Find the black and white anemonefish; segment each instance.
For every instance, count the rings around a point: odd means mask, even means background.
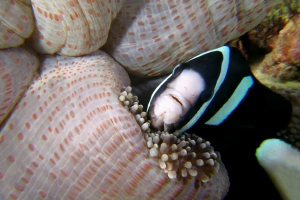
[[[172,132],[176,131],[180,133],[186,132],[190,133],[194,133],[211,142],[215,150],[220,152],[222,160],[228,172],[230,180],[230,189],[225,199],[277,199],[282,199],[266,173],[259,165],[255,156],[255,151],[265,139],[277,137],[276,132],[286,127],[290,119],[292,111],[291,103],[283,97],[269,89],[258,81],[251,72],[250,67],[239,50],[226,46],[219,48],[203,53],[187,61],[176,66],[171,74],[160,83],[153,93],[150,99],[147,110],[151,120],[152,128],[165,131]]]
[[[176,130],[180,133],[187,131],[193,127],[205,125],[210,126],[220,126],[255,129],[260,128],[272,129],[277,131],[285,127],[288,123],[291,113],[291,104],[284,98],[260,83],[252,74],[249,66],[242,55],[237,49],[225,46],[203,53],[187,61],[176,66],[173,71],[155,90],[151,97],[147,110],[151,119],[151,124],[154,129],[172,132]]]

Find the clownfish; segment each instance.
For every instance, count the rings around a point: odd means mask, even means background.
[[[183,63],[177,65],[171,74],[165,78],[155,89],[150,98],[147,111],[151,121],[152,128],[163,131],[183,133],[183,132],[194,133],[202,137],[211,142],[215,150],[220,152],[222,160],[228,172],[230,180],[230,186],[229,191],[225,199],[265,199],[266,195],[269,199],[282,199],[266,173],[259,165],[255,156],[255,152],[263,140],[277,137],[276,133],[287,126],[290,120],[292,112],[292,106],[290,102],[280,95],[274,92],[259,82],[252,73],[249,66],[243,56],[238,49],[226,46],[219,48],[203,53],[190,59]]]
[[[288,123],[291,116],[292,108],[290,102],[280,95],[274,92],[259,82],[252,73],[249,66],[240,51],[235,48],[224,46],[219,48],[203,53],[188,60],[176,66],[173,71],[166,79],[161,82],[152,94],[147,110],[151,120],[151,124],[154,129],[172,132],[176,131],[182,133],[196,126],[217,126],[253,129],[261,128],[270,129],[277,131],[285,127]]]

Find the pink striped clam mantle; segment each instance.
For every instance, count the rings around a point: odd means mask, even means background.
[[[169,199],[176,198],[221,199],[226,193],[229,185],[225,167],[221,164],[219,173],[209,182],[202,185],[199,189],[195,189],[193,181],[185,183],[168,180],[167,174],[161,173],[155,160],[149,159],[144,139],[139,127],[131,114],[122,107],[117,98],[122,86],[130,85],[130,80],[125,70],[104,52],[95,50],[105,43],[101,42],[109,30],[100,28],[109,25],[109,21],[103,24],[97,22],[87,30],[83,28],[86,24],[81,21],[90,10],[74,1],[60,1],[64,6],[59,7],[54,0],[47,4],[42,1],[34,0],[32,4],[37,27],[26,45],[32,45],[37,52],[68,54],[82,55],[88,53],[92,53],[81,57],[67,57],[56,55],[37,56],[29,50],[19,47],[1,50],[0,59],[1,92],[0,118],[6,121],[1,124],[0,163],[0,199],[99,199],[122,199],[126,198],[135,199]],[[97,8],[88,3],[103,4],[111,9],[112,19],[120,9],[119,3],[124,3],[121,12],[126,14],[126,4],[131,1],[86,1],[88,6],[95,8],[91,15],[96,14]],[[155,59],[150,58],[147,62],[156,62],[160,66],[167,68],[164,72],[170,71],[179,50],[170,47],[168,51],[173,56],[166,62],[159,52]],[[221,8],[228,6],[239,9],[248,4],[250,10],[254,8],[259,9],[264,5],[272,6],[275,1],[247,1],[243,4],[235,7],[233,1],[223,1]],[[121,63],[126,66],[139,66],[145,64],[135,63],[144,59],[136,59],[136,56],[126,56],[125,65],[113,52],[117,48],[108,44],[116,44],[109,39],[106,49]],[[203,44],[206,48],[201,49],[201,45],[196,47],[190,55],[215,47],[227,41],[219,41],[215,39]],[[132,55],[136,55],[136,51],[125,41],[119,41],[121,50],[127,53],[133,50]],[[155,52],[155,45],[149,41],[149,46],[143,43],[143,48],[148,50],[141,54],[146,58],[150,51]],[[73,11],[78,14],[80,5],[84,14],[79,14],[75,22],[70,20]],[[209,29],[196,40],[206,39],[211,32],[220,29]],[[219,6],[215,1],[209,1],[209,5],[206,9],[213,11],[214,5]],[[244,23],[254,26],[257,21],[253,22],[250,15]],[[238,35],[229,31],[227,40]],[[30,13],[28,18],[21,16],[15,16],[27,22],[30,18]],[[128,71],[139,71],[143,74],[149,72],[134,68]],[[80,40],[78,35],[88,37],[87,41]],[[17,46],[8,42],[3,48]],[[142,31],[128,25],[128,29],[132,28],[138,32]],[[44,42],[45,38],[51,40],[51,44]],[[199,1],[203,7],[207,6],[204,1]],[[103,38],[91,39],[98,34]],[[21,40],[28,36],[19,34]],[[96,30],[102,30],[104,35],[99,34]],[[60,13],[60,8],[65,8],[64,13]],[[55,13],[57,17],[59,23],[55,23]],[[191,39],[195,32],[189,32]],[[182,8],[178,4],[178,14]],[[17,1],[10,1],[15,3],[21,8]],[[182,1],[192,4],[194,1]],[[35,47],[40,43],[44,47]],[[6,7],[11,10],[17,7]],[[239,27],[245,24],[234,24]],[[150,5],[152,1],[144,1]],[[8,38],[2,36],[2,41]],[[228,19],[236,17],[230,15]],[[14,17],[15,12],[10,12]],[[197,19],[202,19],[200,14]],[[115,31],[112,27],[111,34]],[[50,16],[53,10],[52,20]],[[44,10],[40,11],[43,5]],[[93,41],[95,46],[91,45]]]

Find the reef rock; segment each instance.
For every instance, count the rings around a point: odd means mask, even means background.
[[[300,80],[300,48],[299,50],[300,43],[300,39],[299,35],[300,29],[300,14],[295,15],[279,33],[279,34],[273,42],[272,44],[273,50],[265,56],[264,60],[260,64],[254,68],[254,71],[260,71],[257,73],[261,73],[271,77],[271,78],[281,82],[287,81]]]

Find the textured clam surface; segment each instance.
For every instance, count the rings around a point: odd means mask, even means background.
[[[148,158],[148,151],[144,137],[140,127],[133,115],[117,100],[122,87],[130,84],[128,76],[124,69],[116,63],[105,52],[97,51],[95,53],[82,57],[44,56],[40,58],[41,64],[39,76],[35,76],[29,87],[1,130],[0,149],[1,154],[0,165],[0,199],[109,199],[113,198],[118,199],[165,199],[176,198],[221,199],[226,193],[229,185],[226,170],[222,163],[217,174],[208,182],[204,183],[199,187],[195,187],[194,179],[183,181],[171,181],[166,174],[161,172],[156,161]]]
[[[53,0],[49,1],[39,0],[31,0],[36,26],[29,42],[30,44],[37,52],[50,54],[57,53],[62,55],[75,56],[86,54],[93,52],[103,45],[106,41],[112,20],[115,18],[122,5],[122,0],[96,0],[77,1],[75,0]]]
[[[0,50],[0,125],[6,117],[7,117],[14,106],[18,101],[29,84],[33,76],[39,65],[38,58],[33,54],[25,49],[20,47],[15,47],[17,48],[12,48]]]
[[[142,76],[153,76],[169,73],[175,65],[188,59],[200,53],[220,46],[231,40],[240,36],[258,24],[272,7],[280,1],[274,0],[253,0],[241,1],[225,0],[221,1],[217,0],[185,0],[181,1],[173,0],[166,1],[156,0],[143,0],[139,1],[131,0],[126,0],[115,20],[112,24],[107,43],[106,43],[103,49],[111,55],[132,74]]]
[[[24,39],[29,37],[33,30],[34,26],[33,14],[31,9],[30,0],[7,0],[1,1],[0,18],[1,19],[0,26],[0,49],[19,46],[24,42]]]

